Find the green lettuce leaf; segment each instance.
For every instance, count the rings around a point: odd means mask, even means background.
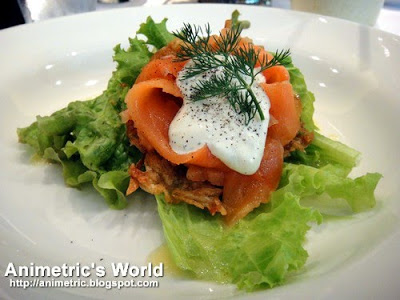
[[[93,179],[93,185],[95,188],[105,199],[110,208],[117,209],[122,209],[127,206],[127,201],[125,196],[125,192],[128,188],[130,176],[126,171],[111,171],[101,175]]]
[[[272,198],[279,198],[288,193],[299,195],[301,199],[308,197],[314,197],[314,206],[318,206],[319,196],[323,195],[329,197],[329,201],[323,203],[328,206],[334,205],[337,199],[344,199],[354,213],[360,212],[370,209],[375,206],[375,199],[374,192],[377,185],[382,176],[377,173],[369,173],[355,179],[348,178],[347,175],[340,166],[327,165],[319,169],[310,166],[290,164],[285,164],[284,169],[280,183],[280,188],[272,194]]]
[[[273,209],[267,204],[250,215],[231,228],[226,228],[221,219],[190,205],[184,204],[172,205],[165,202],[163,195],[157,196],[158,210],[162,222],[166,240],[171,253],[178,267],[188,272],[198,279],[228,283],[235,283],[239,288],[251,291],[259,288],[272,287],[283,282],[288,272],[297,270],[303,266],[308,256],[302,245],[305,240],[305,235],[310,227],[309,222],[322,220],[319,213],[311,208],[305,208],[299,205],[298,196],[288,193],[275,201]]]
[[[290,75],[290,81],[293,87],[295,93],[299,95],[302,105],[302,109],[301,120],[307,130],[314,132],[314,139],[304,152],[300,151],[295,151],[284,161],[288,162],[313,166],[318,168],[330,164],[340,167],[347,174],[358,164],[361,154],[357,151],[337,141],[335,141],[324,136],[316,131],[317,129],[313,121],[314,107],[313,103],[315,99],[313,94],[309,91],[308,91],[304,76],[298,68],[294,66],[290,57],[288,57],[285,65]]]
[[[151,17],[147,17],[146,23],[143,23],[137,33],[145,35],[147,39],[146,43],[152,45],[158,49],[162,48],[167,44],[174,39],[174,35],[167,30],[166,25],[167,19],[163,19],[160,23],[156,24]]]
[[[293,65],[291,57],[288,57],[286,63],[285,61],[285,66],[289,72],[290,77],[290,81],[293,87],[294,92],[299,95],[302,105],[301,121],[303,122],[306,129],[310,131],[315,131],[316,127],[313,120],[314,108],[313,104],[315,100],[314,94],[308,91],[304,76],[298,68]]]
[[[141,24],[138,34],[144,34],[146,41],[135,38],[129,39],[129,47],[125,50],[118,45],[113,49],[115,53],[113,58],[117,65],[116,69],[113,73],[106,90],[99,96],[92,100],[71,102],[68,106],[48,116],[38,116],[36,122],[25,128],[21,128],[16,131],[20,142],[32,146],[38,156],[62,165],[64,178],[67,185],[78,188],[83,184],[91,182],[96,190],[105,198],[106,202],[111,208],[122,209],[127,205],[125,194],[129,181],[128,169],[131,164],[139,160],[141,155],[137,149],[131,146],[126,135],[126,126],[120,119],[119,113],[125,109],[124,97],[136,79],[144,65],[148,63],[152,54],[149,50],[149,46],[160,48],[173,38],[166,28],[166,18],[159,25],[149,17],[145,23]]]
[[[303,151],[295,151],[291,153],[289,157],[284,160],[287,162],[311,166],[319,168],[330,164],[342,169],[346,176],[356,165],[357,165],[361,157],[360,152],[340,142],[332,140],[314,131],[314,141]]]
[[[106,92],[109,94],[117,93],[116,97],[121,92],[121,96],[125,96],[124,91],[127,91],[133,84],[139,74],[141,70],[149,61],[152,55],[147,46],[146,42],[135,37],[136,38],[130,38],[129,41],[130,47],[126,50],[122,49],[120,45],[114,46],[114,54],[113,58],[116,63],[117,61],[117,68],[113,73],[112,77],[109,82],[108,87]]]
[[[323,220],[320,213],[331,214],[335,209],[344,211],[348,208],[338,201],[343,198],[352,212],[359,212],[372,208],[375,204],[374,191],[381,175],[376,173],[370,173],[355,179],[347,178],[345,173],[339,167],[327,165],[320,169],[305,165],[285,164],[280,187],[272,195],[270,203],[262,206],[251,213],[232,228],[226,228],[220,217],[212,217],[208,213],[186,204],[173,205],[165,203],[163,196],[157,196],[159,214],[163,224],[164,234],[173,258],[178,267],[201,279],[235,284],[240,288],[249,291],[282,284],[290,271],[299,270],[304,264],[308,256],[303,246],[310,221],[319,223]],[[309,196],[313,200],[307,202],[308,207],[300,204],[305,200],[309,200]],[[324,203],[319,200],[325,195]]]
[[[233,28],[237,28],[239,27],[242,29],[246,29],[250,27],[250,22],[246,20],[239,20],[239,18],[240,14],[238,10],[236,10],[232,12],[231,19],[232,23],[231,27]]]

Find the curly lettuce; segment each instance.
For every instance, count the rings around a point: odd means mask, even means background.
[[[337,167],[327,165],[320,169],[305,165],[285,164],[279,188],[272,194],[270,203],[261,206],[231,228],[227,228],[220,217],[213,217],[201,210],[187,204],[171,205],[166,203],[162,195],[157,196],[158,208],[166,240],[172,256],[178,267],[188,272],[198,279],[236,284],[238,288],[252,291],[262,288],[271,288],[284,282],[289,273],[300,269],[306,261],[308,255],[303,246],[311,222],[322,223],[322,213],[329,213],[332,207],[338,206],[338,199],[345,199],[352,212],[359,212],[372,208],[375,204],[374,190],[382,175],[373,173],[351,180]],[[310,197],[314,200],[305,207],[301,201]],[[325,196],[324,202],[318,200],[321,195]]]
[[[99,96],[94,99],[86,101],[76,101],[49,116],[38,116],[36,122],[25,128],[19,128],[17,132],[20,142],[31,146],[38,156],[53,162],[61,164],[65,181],[68,186],[77,188],[86,183],[91,183],[106,201],[111,208],[120,209],[126,207],[127,203],[125,192],[129,183],[129,175],[127,171],[130,165],[140,159],[141,155],[139,151],[131,146],[126,135],[126,126],[121,120],[119,114],[125,107],[124,99],[129,89],[133,84],[144,65],[148,63],[153,54],[149,49],[150,44],[156,50],[162,47],[174,37],[166,29],[166,19],[157,24],[149,17],[146,22],[141,25],[138,32],[146,39],[144,40],[137,38],[129,39],[129,47],[125,50],[118,45],[114,48],[113,60],[118,64],[108,83],[107,89]]]
[[[299,196],[289,193],[264,206],[242,220],[232,228],[226,228],[221,218],[211,216],[207,213],[193,206],[185,204],[172,205],[165,203],[163,195],[157,196],[158,209],[162,222],[167,243],[173,258],[178,267],[188,272],[199,279],[224,283],[234,283],[240,288],[250,291],[259,288],[272,287],[282,282],[290,271],[297,270],[303,266],[308,256],[302,245],[305,240],[305,235],[310,227],[308,223],[322,220],[320,214],[314,209],[302,207],[299,203]]]

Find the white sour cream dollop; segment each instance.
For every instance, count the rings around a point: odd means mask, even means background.
[[[258,113],[246,126],[244,115],[236,113],[226,98],[220,97],[213,97],[199,101],[192,101],[193,88],[199,80],[208,80],[213,74],[222,75],[222,68],[208,71],[199,75],[184,80],[184,75],[192,62],[190,61],[178,75],[177,84],[183,94],[183,104],[170,125],[169,130],[169,142],[172,150],[179,154],[186,154],[198,150],[206,144],[212,154],[217,157],[230,168],[242,174],[249,175],[253,174],[258,170],[263,156],[269,121],[270,100],[260,85],[266,79],[261,74],[257,75],[252,87],[254,93],[264,114],[265,120],[261,120]],[[251,78],[245,78],[248,83]]]

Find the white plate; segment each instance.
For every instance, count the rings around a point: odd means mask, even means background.
[[[1,285],[0,298],[67,298],[72,295],[100,298],[113,295],[127,298],[132,296],[157,297],[198,296],[214,298],[238,294],[251,298],[273,297],[278,298],[396,298],[400,293],[398,278],[400,274],[399,186],[400,108],[398,89],[400,85],[400,38],[380,31],[336,19],[289,11],[256,7],[243,7],[224,5],[178,5],[155,8],[135,8],[92,13],[7,29],[0,32],[0,148],[0,251]],[[179,29],[183,21],[200,24],[209,22],[216,31],[237,7],[243,14],[243,18],[252,20],[252,28],[246,33],[269,49],[290,47],[295,62],[305,74],[309,88],[316,94],[316,119],[323,132],[336,137],[363,152],[363,160],[353,175],[377,171],[385,175],[377,190],[378,202],[376,209],[345,221],[330,221],[312,230],[308,237],[307,248],[311,256],[303,271],[281,287],[251,294],[236,291],[234,287],[168,277],[162,279],[158,289],[130,289],[107,291],[103,289],[10,289],[8,279],[3,276],[9,261],[21,266],[33,262],[37,265],[85,264],[93,262],[109,267],[110,262],[145,263],[148,254],[163,242],[162,232],[154,201],[135,199],[126,211],[109,210],[99,195],[88,188],[81,191],[65,187],[59,167],[51,165],[30,165],[27,147],[17,143],[16,128],[30,124],[38,114],[45,115],[65,106],[71,100],[88,98],[98,94],[104,89],[114,65],[111,59],[113,46],[118,43],[126,44],[128,36],[132,36],[149,14],[158,21],[167,16],[169,29]]]

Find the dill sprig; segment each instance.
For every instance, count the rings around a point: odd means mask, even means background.
[[[265,116],[255,95],[252,89],[256,76],[265,70],[274,66],[281,65],[285,65],[286,59],[290,54],[289,50],[276,51],[274,56],[269,62],[266,55],[261,55],[260,51],[255,49],[252,43],[244,47],[239,47],[240,37],[243,27],[239,25],[228,30],[223,35],[220,31],[219,37],[212,36],[209,24],[203,27],[189,24],[185,24],[180,32],[172,33],[183,42],[177,56],[178,61],[192,60],[192,62],[186,69],[182,79],[187,79],[211,70],[219,70],[218,75],[214,74],[207,80],[199,80],[194,88],[194,92],[191,98],[192,101],[198,101],[206,99],[213,96],[222,96],[226,97],[233,108],[238,113],[244,115],[246,126],[254,117],[258,113],[261,120],[265,120]]]

